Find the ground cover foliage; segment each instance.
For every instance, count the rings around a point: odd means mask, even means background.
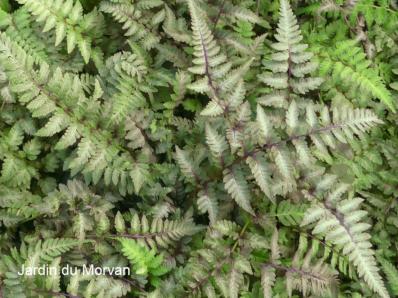
[[[395,0],[279,0],[0,0],[0,297],[105,297],[245,297],[398,297],[397,245],[398,229],[398,104],[398,6]],[[130,266],[131,275],[83,275],[83,265],[114,268]],[[22,266],[40,267],[44,265],[56,268],[57,275],[18,276]],[[61,267],[76,266],[78,274],[62,275]]]

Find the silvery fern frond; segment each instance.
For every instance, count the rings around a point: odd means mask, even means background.
[[[120,186],[119,190],[123,193],[136,191],[138,192],[146,180],[147,172],[147,165],[142,163],[136,163],[137,167],[131,166],[135,164],[133,156],[125,149],[108,147],[109,133],[99,133],[103,137],[94,136],[91,126],[100,120],[98,107],[95,107],[95,101],[91,101],[86,96],[79,79],[75,74],[63,73],[59,67],[52,72],[47,64],[40,65],[38,71],[33,68],[33,58],[27,54],[23,49],[14,43],[3,33],[0,39],[0,60],[5,63],[7,73],[10,77],[10,83],[14,92],[19,95],[20,104],[26,105],[33,118],[47,119],[47,123],[35,133],[40,137],[51,137],[59,133],[64,132],[54,147],[58,150],[62,150],[77,144],[77,148],[74,153],[65,163],[65,167],[70,170],[73,175],[82,172],[96,185],[102,178],[106,185],[112,184]],[[93,109],[89,117],[84,116],[85,111]]]
[[[271,44],[273,51],[271,56],[271,60],[265,63],[266,72],[259,75],[259,80],[272,87],[274,91],[262,97],[259,101],[260,104],[275,106],[286,106],[298,95],[306,94],[310,91],[318,88],[322,82],[321,78],[311,76],[311,74],[317,67],[317,63],[311,61],[313,54],[305,49],[309,46],[301,42],[303,38],[296,18],[293,13],[289,3],[287,0],[280,1],[279,20],[277,31],[275,35],[276,42]]]
[[[377,265],[372,246],[369,240],[370,236],[367,232],[371,225],[363,221],[368,212],[359,209],[363,199],[359,198],[343,198],[346,188],[344,184],[334,190],[330,191],[323,200],[314,199],[313,205],[309,208],[304,217],[301,226],[313,225],[312,233],[316,235],[320,235],[335,245],[341,248],[343,254],[348,256],[349,261],[353,263],[357,270],[358,276],[364,279],[367,285],[376,293],[382,297],[390,297],[385,287]]]
[[[122,27],[125,31],[124,36],[131,37],[134,42],[140,42],[145,49],[152,49],[159,43],[160,39],[156,31],[154,24],[158,23],[160,17],[160,22],[164,17],[164,13],[163,8],[164,2],[155,0],[147,1],[137,1],[137,3],[132,3],[129,1],[116,1],[110,0],[108,1],[102,1],[100,7],[101,11],[112,16],[115,20],[123,25]],[[160,6],[160,11],[153,14],[147,12],[154,8],[158,9]]]
[[[43,32],[55,29],[55,46],[59,45],[66,37],[67,41],[67,50],[69,54],[74,50],[77,45],[85,62],[88,63],[93,50],[92,48],[92,44],[97,35],[96,31],[101,26],[99,22],[101,19],[99,14],[94,11],[86,15],[83,14],[83,8],[80,1],[68,0],[63,3],[55,0],[41,0],[37,1],[27,0],[19,0],[18,2],[26,7],[33,16],[35,16],[38,22],[46,22],[43,28]]]

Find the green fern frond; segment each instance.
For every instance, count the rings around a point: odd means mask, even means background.
[[[380,263],[387,278],[389,287],[390,287],[392,296],[393,295],[398,295],[398,271],[395,266],[384,259],[380,257],[378,260]]]
[[[294,226],[300,224],[303,217],[307,208],[308,207],[304,204],[300,204],[300,205],[293,204],[288,201],[281,201],[277,206],[275,205],[271,210],[271,215],[272,215],[276,216],[279,222],[286,226]]]
[[[382,79],[373,68],[370,67],[370,63],[361,49],[356,45],[355,41],[348,40],[339,42],[331,49],[320,46],[312,48],[320,56],[320,66],[319,71],[322,76],[329,76],[335,85],[350,86],[351,89],[356,88],[359,92],[363,92],[381,100],[385,105],[393,111],[397,108],[390,91],[386,87]]]
[[[377,24],[384,25],[386,29],[396,29],[396,25],[398,20],[398,15],[395,9],[390,7],[386,1],[360,0],[355,5],[352,10],[350,14],[350,19],[351,23],[355,23],[356,19],[360,16],[364,15],[363,16],[366,22],[367,26],[371,26]]]
[[[118,240],[122,246],[122,250],[123,254],[127,257],[131,264],[135,267],[134,271],[140,275],[146,275],[150,274],[156,276],[160,276],[165,274],[169,270],[163,266],[163,259],[162,255],[157,255],[157,252],[153,249],[149,250],[148,248],[132,239],[120,238]]]

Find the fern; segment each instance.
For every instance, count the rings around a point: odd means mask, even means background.
[[[269,71],[264,73],[259,76],[260,80],[274,89],[275,91],[262,97],[259,101],[260,104],[269,105],[285,106],[294,99],[293,94],[304,94],[319,87],[322,81],[320,78],[306,76],[316,69],[317,64],[310,61],[312,54],[305,51],[307,45],[300,43],[303,39],[295,17],[287,1],[281,1],[280,10],[280,17],[278,25],[278,32],[275,36],[277,42],[271,45],[274,51],[271,56],[271,60],[264,65]]]
[[[130,1],[115,1],[111,0],[102,2],[100,7],[101,11],[112,15],[115,20],[123,24],[123,29],[126,29],[125,36],[133,36],[134,41],[140,41],[146,49],[153,48],[160,40],[156,33],[152,32],[151,24],[149,19],[144,20],[146,14],[145,10],[157,7],[162,5],[164,1],[139,1],[136,5],[128,2]],[[157,18],[164,18],[158,12],[158,15],[152,16],[154,22]]]
[[[67,43],[67,50],[69,54],[74,50],[77,45],[84,60],[88,64],[92,50],[92,44],[96,27],[98,24],[99,16],[94,12],[83,16],[83,9],[79,1],[69,0],[61,5],[53,0],[34,1],[26,0],[17,1],[25,6],[33,16],[37,16],[37,22],[45,22],[43,29],[43,33],[53,29],[55,30],[55,46],[59,45],[66,37]]]
[[[35,275],[30,275],[22,276],[18,273],[21,269],[22,264],[27,267],[33,268],[37,268],[45,262],[51,263],[58,272],[60,265],[60,260],[59,256],[69,250],[78,243],[73,239],[54,239],[48,239],[44,241],[39,241],[26,246],[24,242],[21,247],[20,251],[14,249],[11,255],[3,256],[1,260],[1,274],[6,276],[4,281],[6,285],[5,292],[8,295],[16,295],[22,297],[27,297],[32,296],[36,292],[34,283]],[[45,293],[51,293],[51,290],[59,290],[59,281],[50,279],[55,277],[49,277],[46,281],[46,289],[43,289]]]
[[[136,242],[140,244],[145,244],[152,248],[161,247],[168,247],[174,242],[176,242],[186,236],[190,236],[196,233],[200,228],[200,226],[195,226],[192,221],[188,213],[182,220],[164,220],[157,218],[150,223],[144,214],[140,220],[137,214],[133,214],[131,221],[131,226],[128,233],[126,233],[123,219],[116,216],[115,223],[116,228],[121,236],[131,239],[135,239]],[[118,229],[118,225],[124,227]]]
[[[201,114],[205,116],[216,116],[221,114],[230,109],[235,109],[242,102],[242,91],[235,95],[232,88],[235,84],[242,84],[241,78],[245,73],[252,61],[250,61],[238,68],[232,69],[232,64],[226,61],[227,57],[221,50],[210,29],[204,18],[203,13],[197,6],[194,1],[187,1],[190,11],[193,36],[192,43],[194,47],[194,53],[195,59],[193,60],[194,66],[190,67],[189,71],[202,77],[189,85],[189,88],[197,92],[204,92],[209,93],[211,100]]]
[[[397,6],[394,1],[381,0],[273,1],[192,0],[176,1],[150,0],[0,0],[0,297],[137,297],[160,298],[185,297],[391,297],[396,295],[397,217],[398,118],[395,112],[398,79]],[[51,275],[17,273],[27,266],[52,268]],[[104,268],[106,272],[91,271],[87,268]]]
[[[307,251],[301,263],[302,254],[301,249],[297,250],[293,257],[291,267],[286,267],[279,264],[280,253],[278,243],[278,231],[275,231],[272,237],[271,252],[271,259],[269,263],[263,265],[261,273],[263,293],[265,297],[271,297],[272,295],[271,288],[275,281],[276,274],[276,270],[285,272],[286,284],[286,289],[289,296],[292,296],[292,292],[296,289],[303,293],[303,295],[307,295],[310,293],[317,295],[324,295],[328,292],[331,293],[331,291],[336,285],[336,273],[320,260],[316,264],[312,264],[312,259],[314,255],[312,250]]]
[[[280,117],[276,122],[286,120],[288,127],[287,136],[275,136],[273,124],[259,105],[257,109],[256,128],[259,132],[259,143],[249,148],[243,144],[250,143],[256,136],[249,132],[249,128],[255,127],[250,121],[251,113],[249,105],[244,102],[240,103],[240,110],[234,112],[222,97],[230,88],[233,82],[239,82],[238,78],[250,64],[246,64],[235,70],[220,73],[228,79],[213,77],[212,72],[222,68],[227,64],[225,57],[205,22],[200,19],[202,11],[193,3],[189,3],[193,31],[196,37],[194,43],[197,60],[192,72],[205,76],[200,81],[209,93],[211,100],[201,114],[205,116],[222,117],[229,119],[229,124],[225,127],[226,141],[209,123],[205,125],[206,141],[212,155],[223,171],[223,180],[225,189],[240,207],[250,213],[254,213],[250,203],[251,196],[247,185],[242,176],[245,171],[238,163],[246,160],[256,181],[264,193],[272,200],[276,193],[268,186],[272,181],[266,170],[268,163],[266,159],[261,159],[261,165],[253,163],[256,160],[260,160],[262,151],[270,148],[270,157],[275,164],[279,173],[278,177],[293,190],[295,186],[295,175],[293,158],[288,149],[291,142],[296,148],[299,160],[305,165],[314,160],[310,153],[309,144],[304,140],[309,137],[317,149],[317,158],[328,161],[332,160],[327,147],[335,148],[337,140],[345,143],[355,135],[360,136],[372,122],[379,122],[370,111],[355,111],[345,112],[335,109],[331,118],[326,107],[321,112],[321,127],[318,123],[315,107],[310,104],[304,105],[308,127],[306,133],[298,134],[304,131],[304,127],[298,127],[301,112],[297,103],[291,98],[285,102],[287,110],[284,118]],[[286,62],[277,62],[288,64],[289,58],[297,62],[291,66],[295,69],[303,69],[303,63],[311,67],[302,73],[293,70],[292,82],[298,86],[292,94],[297,96],[319,86],[321,79],[309,77],[305,79],[301,78],[313,70],[316,65],[308,61],[311,55],[304,52],[305,46],[295,44],[301,40],[300,32],[294,28],[294,33],[286,33],[290,39],[290,35],[295,36],[292,43],[281,35],[280,39],[284,41],[274,45],[278,49],[278,44],[285,52],[274,54],[285,58]],[[287,3],[281,10],[280,29],[291,30],[291,26],[296,26],[296,21]],[[229,162],[230,158],[226,156],[229,144],[231,154],[240,155],[238,162]],[[259,78],[267,83],[266,76],[272,80],[274,76],[280,76],[278,68],[272,68],[275,74],[268,75]],[[289,47],[296,45],[298,50],[292,57],[288,58],[290,52]],[[291,71],[288,67],[284,71],[286,79],[290,76]],[[198,182],[198,173],[194,181]],[[267,96],[275,97],[275,93]],[[304,88],[300,92],[297,88]]]
[[[26,261],[27,267],[38,267],[37,265],[41,260],[46,261],[51,261],[56,257],[70,249],[73,246],[77,244],[76,240],[70,239],[49,239],[43,242],[43,243],[39,241],[34,248],[32,246],[28,247],[28,257]]]
[[[61,53],[63,51],[58,47],[54,49],[52,46],[52,37],[51,32],[42,33],[39,27],[31,20],[30,15],[26,8],[22,7],[12,14],[4,14],[2,18],[4,19],[3,24],[5,33],[15,42],[19,44],[27,53],[33,57],[36,63],[48,63],[51,65],[62,64],[66,62]],[[65,70],[76,72],[82,69],[83,63],[82,59],[80,55],[73,55],[70,59],[70,65],[65,65]]]
[[[343,254],[347,255],[350,261],[354,263],[357,268],[358,276],[364,279],[371,289],[377,293],[382,297],[390,297],[384,285],[377,266],[373,251],[369,242],[370,235],[366,233],[370,226],[369,224],[360,222],[367,213],[359,209],[362,199],[358,198],[346,199],[342,198],[344,185],[329,194],[323,202],[315,202],[313,206],[308,210],[301,224],[303,226],[313,223],[316,223],[312,233],[325,235],[325,239],[331,241],[336,245],[342,247]]]
[[[51,74],[46,64],[40,66],[39,77],[36,77],[36,72],[32,69],[31,58],[18,46],[12,43],[7,37],[3,35],[1,52],[3,59],[7,59],[9,67],[7,71],[12,78],[13,91],[20,94],[20,100],[28,109],[32,113],[32,117],[50,117],[47,123],[36,134],[41,137],[50,137],[64,130],[65,132],[54,148],[61,150],[69,147],[78,142],[78,146],[75,153],[67,163],[66,167],[75,174],[83,170],[82,165],[87,164],[85,172],[95,184],[103,177],[106,184],[121,184],[120,192],[132,192],[134,186],[137,193],[142,185],[147,171],[146,166],[138,163],[136,168],[132,168],[133,162],[131,155],[118,149],[116,144],[113,148],[120,152],[120,156],[115,156],[114,151],[107,149],[107,143],[110,137],[108,133],[102,134],[105,139],[94,137],[92,127],[93,123],[98,122],[98,111],[93,114],[90,123],[86,121],[80,122],[83,116],[82,105],[89,105],[85,96],[78,78],[69,74],[63,74],[59,68]],[[21,80],[32,89],[19,88]],[[42,83],[46,84],[45,90],[40,87]],[[61,92],[72,88],[68,94]],[[17,64],[10,64],[13,60]],[[81,104],[73,107],[77,102]],[[86,103],[82,103],[85,97]]]
[[[308,207],[304,205],[297,206],[299,205],[294,205],[290,203],[287,201],[283,201],[278,205],[271,209],[272,213],[270,214],[276,216],[279,222],[286,226],[294,226],[300,223],[304,215],[305,211]]]
[[[365,94],[370,94],[372,97],[380,99],[385,105],[393,111],[395,111],[395,104],[389,90],[388,90],[380,77],[373,69],[369,67],[369,61],[365,60],[365,55],[360,48],[357,47],[353,41],[344,41],[338,43],[332,51],[326,51],[322,48],[316,49],[315,51],[319,52],[322,58],[322,62],[320,66],[320,74],[323,76],[327,74],[332,78],[335,85],[338,82],[344,86],[348,85],[354,86],[361,92],[365,92]]]
[[[228,192],[241,208],[250,213],[255,214],[250,204],[250,195],[248,187],[241,172],[242,171],[238,169],[234,169],[231,171],[226,171],[224,174],[224,181],[225,187]]]
[[[293,289],[297,288],[305,295],[310,291],[316,294],[324,293],[327,289],[332,287],[335,282],[334,277],[334,273],[325,265],[321,261],[313,265],[310,264],[312,252],[308,251],[303,260],[303,262],[300,267],[298,264],[299,256],[295,255],[292,262],[293,268],[288,270],[286,274],[289,295],[291,295]]]
[[[118,239],[122,246],[122,251],[124,255],[128,258],[132,265],[136,267],[135,272],[141,275],[151,274],[155,276],[160,276],[166,273],[167,269],[162,266],[163,259],[160,255],[156,256],[156,251],[147,249],[143,246],[135,241],[131,239],[124,239]]]
[[[395,267],[387,261],[383,259],[378,258],[379,261],[388,280],[388,283],[391,289],[391,294],[396,296],[398,291],[397,284],[398,273]]]

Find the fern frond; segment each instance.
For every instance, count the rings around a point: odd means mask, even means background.
[[[156,218],[151,221],[150,222],[144,214],[141,218],[136,212],[132,217],[128,232],[118,233],[118,235],[127,239],[134,239],[137,243],[145,245],[153,249],[160,247],[166,248],[173,245],[184,237],[193,235],[199,231],[201,227],[195,225],[190,216],[186,216],[179,220],[164,220],[160,218]],[[114,224],[120,226],[120,221],[122,220],[119,216]]]
[[[251,157],[250,157],[246,160],[257,183],[260,188],[274,204],[275,203],[274,194],[273,196],[271,185],[270,187],[271,181],[271,174],[268,166],[265,159],[259,154],[258,154]]]
[[[209,188],[206,189],[198,193],[198,197],[197,201],[198,209],[203,213],[208,213],[210,223],[212,224],[216,222],[218,218],[219,210],[218,202],[216,196],[216,194]]]
[[[49,33],[43,33],[33,21],[28,11],[24,6],[11,14],[7,14],[1,18],[7,18],[7,22],[3,25],[7,28],[2,29],[9,38],[15,42],[25,50],[29,55],[33,57],[35,62],[39,64],[48,63],[52,66],[56,66],[62,64],[64,69],[69,71],[76,72],[82,69],[84,63],[79,55],[74,55],[68,59],[69,63],[65,64],[65,57],[61,54],[62,50],[53,46],[52,39]]]
[[[94,136],[92,127],[94,122],[98,126],[99,118],[98,107],[94,109],[88,119],[82,121],[87,110],[91,110],[89,100],[85,95],[78,77],[70,74],[63,74],[59,68],[51,73],[47,64],[41,65],[40,70],[36,72],[32,66],[32,58],[25,53],[20,47],[14,44],[3,34],[1,38],[0,51],[1,55],[0,59],[10,77],[10,81],[13,91],[19,95],[19,101],[27,107],[33,117],[44,118],[49,118],[47,124],[38,132],[40,136],[50,137],[64,130],[65,132],[56,145],[57,149],[63,149],[77,143],[77,148],[71,158],[65,162],[65,167],[71,170],[73,175],[82,172],[96,185],[102,177],[108,186],[111,182],[119,187],[121,193],[132,192],[134,188],[137,193],[148,178],[146,164],[135,162],[131,155],[127,150],[112,144],[111,135],[104,131]],[[91,101],[91,105],[96,103]]]
[[[24,5],[35,18],[37,22],[45,22],[43,33],[55,28],[55,45],[58,46],[66,37],[67,41],[67,50],[69,54],[74,50],[77,45],[86,63],[89,61],[92,49],[93,38],[95,38],[92,33],[98,28],[99,15],[94,12],[87,15],[83,15],[83,8],[79,1],[68,0],[61,4],[57,1],[53,0],[18,0],[19,3]]]
[[[206,124],[206,141],[210,149],[216,160],[220,159],[222,156],[223,152],[227,150],[228,149],[228,145],[224,137],[220,135],[208,124],[207,126]]]
[[[239,292],[239,290],[242,285],[244,281],[244,273],[246,273],[250,275],[253,274],[252,269],[250,264],[245,258],[241,257],[235,260],[231,266],[232,267],[229,276],[228,284],[229,288],[229,296],[234,298],[238,298]]]
[[[165,21],[163,24],[163,30],[175,40],[181,42],[187,43],[189,44],[190,43],[192,38],[191,37],[185,25],[186,25],[185,22],[178,22],[183,20],[181,18],[177,21],[176,17],[171,9],[166,5],[165,8],[166,17],[165,15]]]
[[[368,212],[358,209],[363,200],[359,198],[349,199],[342,199],[341,187],[334,192],[331,192],[323,202],[316,202],[308,210],[301,224],[303,226],[314,224],[313,233],[323,235],[325,239],[342,248],[342,253],[348,256],[349,260],[356,266],[359,277],[363,278],[367,284],[371,289],[382,297],[390,297],[384,285],[378,269],[374,255],[374,251],[371,249],[370,236],[366,231],[370,228],[369,224],[361,222]]]
[[[389,287],[391,288],[391,294],[394,295],[398,295],[398,271],[394,265],[384,259],[380,257],[379,259],[378,257],[379,263],[380,263],[387,278]]]
[[[240,82],[252,63],[253,59],[245,62],[240,66],[232,70],[232,63],[227,61],[227,56],[222,50],[210,29],[203,12],[194,1],[187,0],[191,17],[191,25],[193,33],[192,43],[194,50],[193,54],[195,58],[193,61],[193,66],[189,68],[189,71],[197,75],[201,75],[199,79],[189,85],[190,89],[197,92],[209,94],[211,100],[200,115],[207,116],[217,116],[227,112],[231,109],[236,109],[242,100],[242,94],[244,91],[243,82]],[[239,84],[240,88],[235,91],[234,87]]]
[[[251,197],[250,196],[250,192],[246,181],[240,169],[233,169],[231,171],[227,169],[224,173],[224,186],[226,190],[241,208],[251,214],[255,214],[250,204]]]
[[[145,19],[143,10],[149,9],[163,4],[163,1],[160,1],[154,5],[146,6],[142,1],[137,4],[128,2],[110,1],[101,1],[100,10],[111,15],[115,20],[123,25],[123,29],[126,30],[125,36],[132,37],[134,41],[141,43],[145,49],[150,49],[155,47],[160,41],[160,37],[152,29],[148,19]],[[153,0],[152,3],[156,3]]]
[[[205,75],[205,78],[198,82],[191,84],[190,88],[196,90],[201,90],[202,92],[206,92],[210,91],[214,100],[214,105],[220,105],[219,100],[220,100],[215,80],[225,75],[231,67],[230,63],[226,63],[226,56],[221,52],[220,48],[208,26],[202,13],[195,2],[191,0],[187,0],[192,21],[193,38],[192,42],[194,46],[194,56],[196,57],[193,61],[195,65],[188,70],[194,74]]]
[[[78,241],[74,239],[48,239],[44,241],[39,241],[34,245],[29,245],[27,252],[27,258],[25,263],[26,267],[37,268],[43,262],[51,262],[57,257],[66,252],[78,244]]]
[[[179,164],[180,168],[181,168],[184,175],[189,179],[194,179],[196,175],[193,163],[193,161],[189,159],[189,158],[186,152],[181,149],[177,146],[176,149],[176,159]]]
[[[351,11],[349,16],[351,23],[355,23],[357,18],[362,14],[366,22],[367,26],[371,26],[375,24],[379,24],[384,26],[387,30],[392,30],[396,29],[396,25],[398,20],[398,16],[395,7],[395,10],[387,3],[383,1],[361,0],[356,3]]]
[[[317,64],[309,60],[312,58],[312,53],[305,51],[308,46],[300,42],[303,38],[296,19],[287,0],[280,1],[279,19],[277,33],[275,36],[277,42],[270,45],[274,51],[271,57],[271,61],[267,62],[265,66],[268,71],[258,76],[259,80],[272,87],[274,91],[262,97],[259,103],[266,105],[273,105],[272,101],[278,100],[281,105],[286,106],[292,99],[294,93],[298,95],[306,93],[319,87],[322,81],[320,78],[307,76],[316,69]]]
[[[275,283],[276,277],[276,271],[274,267],[269,264],[266,264],[261,266],[261,285],[263,293],[264,298],[272,298],[272,289]],[[271,260],[273,264],[278,264],[281,252],[278,244],[279,234],[277,229],[275,228],[271,238]]]
[[[271,266],[264,265],[262,268],[261,273],[261,284],[263,291],[263,297],[266,298],[271,298],[272,296],[272,288],[275,282],[276,278],[275,270],[276,269]]]
[[[371,97],[380,99],[385,105],[393,111],[396,109],[396,105],[390,92],[381,78],[374,69],[370,67],[370,63],[361,49],[356,44],[354,41],[349,40],[339,42],[331,49],[320,46],[312,48],[321,57],[320,72],[321,76],[329,76],[334,84],[335,85],[349,86],[349,88],[357,90],[357,94],[363,92],[366,94],[370,94]]]
[[[122,252],[128,259],[135,268],[134,270],[137,274],[142,275],[146,275],[151,274],[155,276],[159,276],[164,275],[167,271],[166,267],[163,266],[163,259],[162,255],[157,255],[157,251],[153,249],[149,250],[148,248],[132,239],[120,238],[118,239],[122,247]]]
[[[307,208],[308,207],[304,204],[297,205],[290,202],[286,200],[285,200],[281,202],[276,206],[276,204],[271,210],[271,215],[272,215],[276,216],[279,222],[286,226],[295,226],[301,223],[301,221],[304,215]]]
[[[101,75],[107,88],[107,105],[109,105],[109,125],[121,125],[134,111],[146,106],[146,102],[145,93],[149,93],[153,91],[146,79],[149,75],[150,70],[146,58],[141,53],[142,49],[131,43],[132,51],[129,52],[118,53],[108,58],[106,62],[106,68],[102,70]]]
[[[7,227],[15,225],[25,220],[34,218],[40,214],[50,211],[43,208],[42,200],[40,196],[33,194],[27,191],[20,191],[15,189],[9,188],[2,186],[0,189],[0,206],[2,209],[0,213],[0,219],[3,223]],[[51,206],[51,202],[47,202],[47,206]]]
[[[131,292],[132,285],[127,282],[105,275],[101,275],[87,276],[87,274],[83,274],[82,270],[77,270],[75,274],[71,277],[67,287],[67,292],[73,295],[103,295],[107,297],[120,298],[126,295],[130,290]]]
[[[290,296],[292,295],[292,291],[296,289],[303,293],[304,297],[310,293],[317,295],[322,295],[331,290],[336,285],[336,273],[320,260],[311,265],[312,253],[310,249],[305,256],[302,262],[300,262],[300,257],[298,252],[294,255],[292,263],[292,268],[288,268],[286,274],[286,280],[287,290]]]

